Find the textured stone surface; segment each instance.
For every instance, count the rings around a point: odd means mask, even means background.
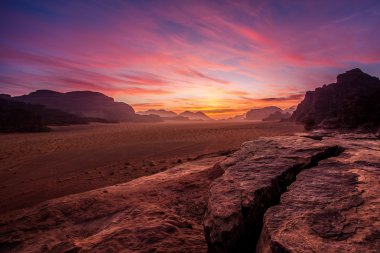
[[[256,252],[378,252],[380,248],[380,144],[378,139],[363,135],[343,135],[336,137],[325,137],[322,142],[338,144],[345,147],[345,152],[339,156],[323,161],[316,167],[303,171],[297,176],[297,180],[291,185],[286,193],[282,195],[280,204],[270,208],[265,215],[263,228]]]
[[[307,168],[330,156],[336,155],[340,152],[340,148],[334,144],[326,144],[313,139],[296,136],[263,138],[243,144],[240,150],[231,157],[221,163],[221,167],[225,170],[224,175],[212,182],[204,223],[206,239],[211,252],[230,252],[253,251],[261,229],[262,217],[267,208],[275,204],[288,185],[295,180],[296,175],[303,169]]]
[[[0,218],[0,252],[130,252],[206,252],[207,248],[203,233],[202,221],[207,201],[207,194],[210,182],[223,173],[219,166],[214,166],[224,157],[214,157],[186,163],[163,172],[131,181],[127,183],[99,189],[79,194],[67,196],[45,202],[36,206],[7,214]]]

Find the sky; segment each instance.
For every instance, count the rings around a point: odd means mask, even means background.
[[[335,81],[337,74],[358,67],[371,75],[380,76],[380,0],[338,1],[307,1],[301,0],[248,1],[180,0],[156,1],[136,0],[132,1],[111,0],[87,1],[75,0],[35,1],[1,0],[0,5],[0,93],[20,95],[39,89],[48,89],[64,92],[75,90],[90,90],[100,92],[132,105],[136,111],[151,109],[164,109],[180,112],[185,110],[202,111],[213,118],[224,118],[245,113],[249,109],[272,105],[286,108],[298,104],[306,91]]]

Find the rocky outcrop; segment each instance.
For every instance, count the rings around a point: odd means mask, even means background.
[[[44,105],[48,108],[56,109],[83,117],[92,118],[101,118],[110,121],[135,121],[135,113],[132,107],[125,103],[119,102],[115,102],[113,98],[106,96],[102,93],[89,91],[75,91],[64,93],[48,90],[38,90],[27,95],[12,97],[13,100],[27,103]]]
[[[209,246],[210,252],[244,252],[253,251],[255,247],[255,242],[260,234],[262,218],[266,210],[277,202],[280,196],[295,179],[296,175],[303,169],[314,166],[321,160],[339,154],[342,149],[335,145],[327,145],[311,139],[295,137],[273,137],[269,138],[263,138],[243,144],[240,150],[220,165],[225,171],[224,175],[213,182],[211,186],[207,209],[204,222],[206,240]]]
[[[260,139],[243,144],[242,148],[231,157],[221,163],[225,173],[212,183],[204,222],[205,234],[210,252],[273,252],[375,252],[379,248],[380,200],[380,186],[376,183],[380,178],[380,145],[377,138],[371,135],[342,135],[336,136],[317,133],[311,136],[273,137]]]
[[[207,246],[204,239],[202,221],[207,201],[207,194],[210,182],[222,174],[220,166],[213,166],[225,157],[215,156],[182,164],[164,172],[140,178],[126,183],[50,200],[36,206],[9,213],[0,217],[0,252],[7,252],[207,252]]]
[[[282,112],[282,109],[278,107],[274,106],[271,106],[267,107],[261,108],[249,110],[246,114],[246,119],[249,120],[261,120],[267,117],[271,114],[277,112]]]
[[[373,77],[363,72],[359,69],[354,69],[337,76],[337,82],[307,92],[303,101],[298,105],[297,109],[292,116],[292,120],[304,124],[306,129],[325,128],[329,128],[333,129],[340,128],[362,128],[370,130],[377,129],[380,123],[380,81],[377,77]]]
[[[179,116],[185,117],[191,119],[189,120],[193,120],[206,121],[213,120],[204,113],[199,111],[197,112],[185,111],[179,114]]]
[[[297,176],[297,180],[289,188],[287,192],[282,195],[280,204],[270,208],[264,217],[263,227],[257,249],[257,253],[266,252],[377,252],[380,248],[380,188],[379,184],[380,174],[380,144],[378,140],[366,137],[360,140],[352,136],[344,136],[340,138],[328,138],[324,141],[338,143],[346,147],[345,153],[340,156],[323,161],[316,167],[303,171]]]
[[[279,121],[288,120],[291,116],[291,114],[289,113],[283,113],[279,111],[275,112],[271,114],[267,117],[261,120],[264,121]]]

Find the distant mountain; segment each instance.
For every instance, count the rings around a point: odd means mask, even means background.
[[[179,114],[179,116],[185,117],[190,119],[191,120],[201,120],[206,121],[213,120],[204,113],[199,111],[197,112],[185,111]]]
[[[274,106],[270,106],[268,107],[261,108],[249,110],[246,114],[246,119],[249,120],[261,120],[267,117],[271,114],[278,111],[282,113],[282,109],[278,107]]]
[[[186,117],[180,116],[176,116],[174,117],[160,117],[165,121],[190,121],[190,119]]]
[[[75,91],[64,93],[48,90],[38,90],[27,95],[16,97],[12,97],[13,100],[26,103],[39,104],[46,106],[48,108],[57,109],[83,117],[102,118],[111,121],[133,121],[135,113],[132,107],[125,103],[119,102],[115,102],[113,98],[106,96],[102,93],[89,91]]]
[[[285,113],[278,111],[277,111],[273,113],[261,120],[264,121],[281,121],[290,119],[291,115],[289,112],[285,112]]]
[[[163,122],[163,118],[157,115],[149,114],[151,115],[143,115],[135,114],[131,120],[129,121],[138,122],[147,122],[145,123],[154,122]]]
[[[293,120],[304,124],[306,129],[321,128],[354,128],[375,129],[379,127],[380,123],[380,82],[379,78],[371,76],[363,72],[359,69],[353,69],[337,76],[337,82],[317,88],[313,91],[306,92],[305,98],[297,107],[291,118]]]
[[[41,105],[29,104],[12,100],[7,97],[9,99],[3,99],[7,96],[0,96],[0,132],[36,132],[47,131],[49,130],[48,125],[60,125],[81,124],[85,124],[89,122],[89,119],[81,118],[81,117],[54,109],[48,109]]]
[[[179,116],[174,112],[161,109],[158,110],[150,109],[149,110],[137,112],[137,114],[142,115],[157,115],[161,117],[174,117]]]
[[[292,106],[288,108],[283,110],[282,112],[284,113],[288,113],[292,114],[297,108],[297,105],[293,105],[295,106]]]
[[[238,115],[221,120],[223,121],[227,121],[232,122],[241,121],[245,120],[245,114],[241,114],[243,115]]]

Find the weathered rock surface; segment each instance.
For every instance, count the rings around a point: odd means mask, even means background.
[[[7,214],[0,218],[0,252],[207,252],[207,246],[204,239],[202,221],[207,201],[207,194],[210,182],[222,174],[220,167],[214,165],[224,157],[213,157],[187,163],[154,175],[140,178],[126,183],[51,200],[36,206]]]
[[[379,249],[380,201],[380,143],[374,135],[343,135],[327,134],[321,131],[309,136],[300,136],[263,138],[243,144],[242,148],[231,157],[220,163],[225,173],[211,184],[210,194],[204,222],[206,240],[208,244],[210,252],[269,252],[375,252]],[[290,184],[289,191],[285,191]],[[257,239],[261,235],[257,245]]]
[[[294,181],[296,176],[302,169],[316,165],[318,161],[339,154],[341,147],[332,144],[328,145],[315,140],[296,136],[280,137],[263,138],[243,144],[240,150],[227,160],[221,163],[221,167],[225,169],[224,175],[213,182],[211,186],[207,210],[204,221],[205,235],[211,252],[235,252],[252,251],[255,247],[255,241],[258,237],[261,229],[261,223],[265,210],[275,204],[288,185]]]
[[[370,130],[376,130],[380,123],[380,82],[379,78],[371,76],[363,72],[359,69],[353,69],[337,76],[337,82],[307,92],[303,101],[298,106],[296,110],[292,115],[292,120],[305,124],[305,129],[326,128],[332,129],[349,128],[362,128]]]
[[[316,167],[303,171],[297,176],[297,180],[291,185],[286,193],[282,195],[280,204],[270,208],[265,215],[263,228],[256,252],[379,252],[380,244],[380,141],[364,136],[347,136],[325,138],[324,142],[337,143],[346,148],[342,155],[323,161]]]

